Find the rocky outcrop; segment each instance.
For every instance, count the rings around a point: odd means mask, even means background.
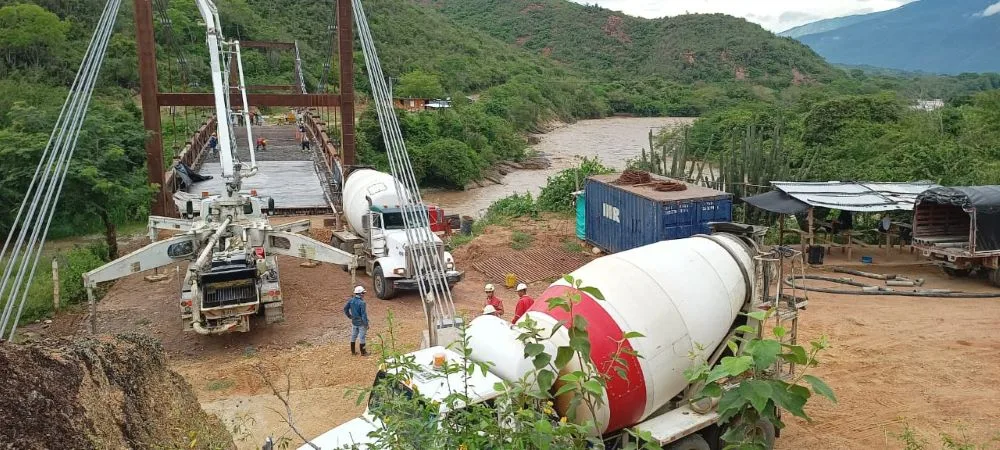
[[[33,344],[0,343],[0,367],[4,368],[3,380],[0,384],[0,449],[71,449],[234,448],[232,437],[220,421],[202,410],[190,385],[179,375],[168,369],[164,353],[158,341],[140,333],[74,341],[55,341]]]

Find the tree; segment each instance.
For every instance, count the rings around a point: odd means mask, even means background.
[[[0,54],[4,56],[4,61],[8,67],[21,67],[36,66],[54,56],[66,45],[66,34],[69,29],[69,24],[59,20],[58,16],[37,5],[29,4],[18,4],[0,8],[0,40]]]
[[[468,145],[455,139],[447,138],[434,141],[428,145],[419,148],[415,152],[416,165],[420,166],[419,170],[428,184],[458,188],[462,188],[471,181],[479,178],[481,169],[478,156]]]
[[[436,75],[430,74],[417,70],[406,74],[401,77],[398,84],[394,90],[395,97],[412,98],[438,98],[444,95],[445,91],[439,79]]]

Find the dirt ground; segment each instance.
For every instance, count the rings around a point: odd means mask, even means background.
[[[810,302],[800,321],[800,341],[827,334],[832,345],[814,374],[826,380],[839,397],[838,405],[817,397],[807,407],[813,423],[788,417],[777,447],[781,449],[817,449],[904,448],[897,436],[906,423],[938,447],[939,434],[965,435],[974,443],[987,443],[1000,429],[1000,387],[995,379],[1000,370],[1000,299],[944,299],[890,296],[856,296],[810,293]],[[347,343],[348,323],[341,310],[351,285],[350,275],[333,266],[300,267],[294,258],[280,259],[283,290],[286,296],[285,323],[271,325],[253,324],[252,332],[218,337],[182,333],[176,301],[177,273],[164,282],[151,283],[138,276],[119,281],[100,304],[100,331],[144,330],[160,340],[170,356],[170,366],[192,384],[204,408],[228,424],[241,423],[248,431],[233,433],[241,449],[258,448],[267,436],[295,438],[285,420],[284,407],[264,381],[263,374],[283,393],[287,387],[295,423],[305,436],[314,437],[362,412],[351,390],[369,384],[376,369],[376,357],[351,357]],[[424,320],[418,296],[410,293],[391,301],[368,300],[372,325],[368,342],[376,342],[388,332],[387,317],[393,315],[395,338],[404,349],[418,347]],[[453,289],[457,309],[473,315],[481,307],[483,276],[471,269],[471,261],[510,247],[510,230],[494,229],[455,252],[456,260],[467,277]],[[987,281],[975,279],[950,280],[909,253],[888,255],[874,250],[876,264],[862,270],[926,278],[926,287],[990,292]],[[571,220],[543,224],[522,222],[514,226],[535,235],[535,244],[559,243],[573,236]],[[80,315],[64,314],[45,332],[70,333],[84,325]],[[850,264],[836,253],[827,257],[826,266]],[[504,291],[500,295],[513,310],[514,293]],[[539,293],[546,285],[543,281],[530,287]],[[360,283],[371,285],[369,277],[359,276]]]

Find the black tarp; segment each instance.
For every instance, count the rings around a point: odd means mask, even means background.
[[[993,185],[991,186],[948,187],[940,187],[927,190],[918,196],[915,204],[917,209],[921,203],[933,203],[957,206],[969,211],[974,211],[976,222],[976,251],[989,251],[1000,250],[1000,186]]]
[[[774,190],[766,193],[750,197],[746,197],[742,199],[744,202],[761,209],[771,212],[781,214],[796,214],[804,212],[809,209],[809,205],[791,197],[779,190]]]

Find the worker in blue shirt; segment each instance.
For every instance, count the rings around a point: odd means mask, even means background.
[[[357,285],[354,289],[354,294],[345,305],[344,310],[345,315],[352,321],[352,328],[350,340],[351,351],[352,355],[357,355],[355,344],[357,339],[360,338],[360,349],[362,356],[367,356],[366,347],[366,335],[369,324],[366,308],[366,304],[364,300],[365,288]]]

